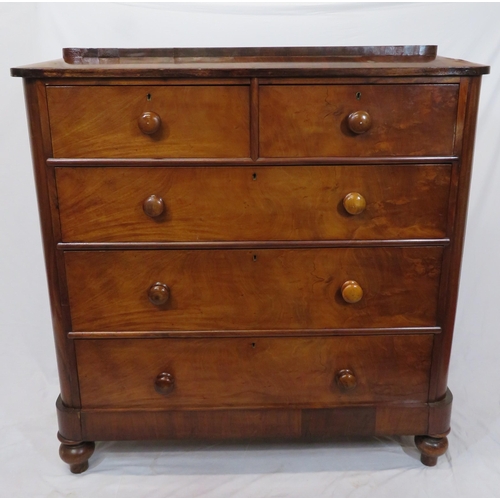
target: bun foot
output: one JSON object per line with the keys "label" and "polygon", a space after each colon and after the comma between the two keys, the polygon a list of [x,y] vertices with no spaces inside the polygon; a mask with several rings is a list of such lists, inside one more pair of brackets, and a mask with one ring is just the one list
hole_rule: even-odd
{"label": "bun foot", "polygon": [[59,454],[61,459],[70,466],[70,471],[75,474],[79,474],[85,472],[89,466],[88,460],[93,454],[95,447],[95,442],[76,442],[68,440],[63,437],[58,433],[58,438],[61,443],[59,450]]}
{"label": "bun foot", "polygon": [[437,463],[438,457],[444,455],[448,448],[448,439],[444,436],[437,437],[429,436],[415,436],[415,443],[418,449],[421,453],[421,462],[427,466],[435,466]]}

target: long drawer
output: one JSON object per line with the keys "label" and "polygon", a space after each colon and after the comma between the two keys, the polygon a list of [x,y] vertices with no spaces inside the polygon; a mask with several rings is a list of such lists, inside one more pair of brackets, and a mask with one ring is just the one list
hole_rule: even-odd
{"label": "long drawer", "polygon": [[435,326],[442,253],[442,247],[414,248],[377,248],[221,250],[65,251],[66,270],[73,331],[127,331],[277,329],[324,329],[340,327],[384,327]]}
{"label": "long drawer", "polygon": [[[443,165],[248,167],[57,168],[56,175],[63,241],[173,241],[284,240],[443,238],[446,232],[451,166]],[[354,197],[354,206],[349,205],[349,197]]]}
{"label": "long drawer", "polygon": [[378,156],[417,155],[431,156],[436,155],[451,155],[454,149],[455,123],[457,117],[458,85],[454,84],[428,85],[420,84],[402,85],[264,85],[260,87],[259,103],[260,111],[259,117],[260,155],[264,157]]}
{"label": "long drawer", "polygon": [[232,157],[248,157],[250,153],[249,110],[249,86],[208,86],[195,85],[191,86],[51,86],[47,88],[47,96],[54,158],[101,158],[112,157],[125,158]]}
{"label": "long drawer", "polygon": [[288,338],[174,339],[140,340],[79,340],[75,342],[77,355],[82,404],[86,408],[134,407],[149,408],[197,408],[298,406],[325,407],[346,403],[369,403],[394,400],[411,402],[425,401],[427,397],[431,354],[433,340],[431,335],[381,335],[377,336]]}

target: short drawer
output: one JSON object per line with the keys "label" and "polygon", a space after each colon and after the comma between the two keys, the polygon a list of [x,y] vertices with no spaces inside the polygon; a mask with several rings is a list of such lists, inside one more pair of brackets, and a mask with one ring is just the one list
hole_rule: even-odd
{"label": "short drawer", "polygon": [[[457,118],[458,84],[429,85],[265,85],[260,87],[259,108],[260,157],[291,157],[368,156],[421,155],[425,156],[452,155],[454,148],[455,122]],[[351,131],[349,116],[361,110],[369,114],[353,120],[358,132]]]}
{"label": "short drawer", "polygon": [[376,327],[435,326],[442,252],[442,247],[422,248],[357,248],[222,250],[65,251],[66,270],[73,331],[148,331],[193,330],[197,331],[278,329],[284,330]]}
{"label": "short drawer", "polygon": [[234,167],[150,168],[56,168],[56,177],[63,241],[73,242],[166,241],[229,241],[369,239],[442,238],[446,233],[451,167],[447,165],[375,166]]}
{"label": "short drawer", "polygon": [[[249,86],[198,86],[49,86],[47,92],[53,152],[55,158],[88,158],[123,157],[129,158],[236,157],[249,157]],[[143,117],[145,112],[154,114]]]}
{"label": "short drawer", "polygon": [[411,402],[425,401],[427,396],[432,345],[432,335],[375,336],[288,338],[269,338],[114,340],[79,340],[75,342],[82,404],[84,408],[130,407],[153,408],[198,408],[298,406],[326,407],[344,403],[369,403],[394,400]]}

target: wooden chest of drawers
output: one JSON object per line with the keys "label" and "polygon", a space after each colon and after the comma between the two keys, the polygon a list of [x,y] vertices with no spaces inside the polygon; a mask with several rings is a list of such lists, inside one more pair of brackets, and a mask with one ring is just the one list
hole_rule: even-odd
{"label": "wooden chest of drawers", "polygon": [[424,465],[434,465],[447,448],[451,406],[447,377],[455,313],[480,82],[488,67],[436,56],[436,46],[260,49],[64,49],[64,60],[12,69],[12,75],[24,77],[62,393],[57,402],[61,458],[77,473],[86,470],[96,440],[183,438],[327,438],[338,435],[415,435]]}

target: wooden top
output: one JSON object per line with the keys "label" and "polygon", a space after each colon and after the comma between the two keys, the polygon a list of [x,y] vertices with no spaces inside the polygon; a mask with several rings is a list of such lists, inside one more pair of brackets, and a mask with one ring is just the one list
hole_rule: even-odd
{"label": "wooden top", "polygon": [[303,76],[315,77],[328,76],[422,76],[426,75],[443,76],[478,75],[490,73],[488,66],[437,56],[437,46],[411,46],[321,47],[212,48],[194,48],[112,49],[103,48],[91,49],[63,48],[63,59],[30,65],[11,69],[11,75],[29,78],[91,77],[289,77]]}

